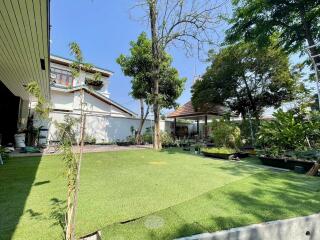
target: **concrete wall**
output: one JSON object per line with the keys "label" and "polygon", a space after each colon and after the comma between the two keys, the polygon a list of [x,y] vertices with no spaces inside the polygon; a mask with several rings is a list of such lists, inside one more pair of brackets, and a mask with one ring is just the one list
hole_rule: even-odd
{"label": "concrete wall", "polygon": [[[140,123],[140,119],[133,118],[117,117],[112,116],[108,115],[98,114],[88,114],[86,120],[86,135],[95,138],[97,143],[108,142],[114,142],[118,140],[124,140],[131,135],[131,125],[136,129],[138,129]],[[47,125],[49,129],[48,140],[57,140],[57,135],[56,128],[54,122],[64,122],[64,116],[67,114],[78,119],[80,115],[75,113],[69,113],[59,112],[55,111],[50,113],[50,117],[51,121]],[[142,132],[144,133],[148,127],[152,127],[154,123],[150,120],[146,120]],[[35,126],[46,125],[46,123],[37,121]],[[167,124],[163,123],[161,124],[164,126]],[[80,128],[77,125],[76,128]]]}
{"label": "concrete wall", "polygon": [[60,91],[51,90],[51,101],[52,107],[53,109],[66,110],[73,110],[74,106],[74,94]]}
{"label": "concrete wall", "polygon": [[221,231],[213,233],[208,233],[200,234],[188,237],[180,238],[178,240],[316,240],[320,239],[320,229],[319,225],[320,221],[320,214],[316,214],[305,217],[300,217],[284,220],[275,221],[258,224],[251,225],[244,227],[236,228],[224,231]]}

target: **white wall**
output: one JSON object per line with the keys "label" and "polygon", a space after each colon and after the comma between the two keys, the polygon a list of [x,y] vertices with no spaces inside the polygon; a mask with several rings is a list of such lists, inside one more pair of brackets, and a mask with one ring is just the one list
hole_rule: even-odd
{"label": "white wall", "polygon": [[73,110],[74,104],[74,94],[72,93],[65,92],[53,90],[51,90],[51,101],[52,107],[53,109],[68,110]]}
{"label": "white wall", "polygon": [[[137,130],[140,123],[140,119],[133,118],[115,117],[104,115],[94,114],[96,115],[87,115],[86,122],[86,135],[95,138],[97,143],[106,142],[114,142],[118,140],[124,140],[131,135],[131,125]],[[53,121],[60,122],[64,121],[64,116],[69,113],[59,112],[51,112],[50,117],[51,121],[48,126],[49,130],[49,140],[57,140],[57,134],[55,125]],[[146,120],[142,132],[144,133],[146,128],[154,126],[151,120]],[[74,117],[79,118],[79,114],[71,113],[70,112],[70,116]],[[79,126],[77,126],[78,130],[79,132]],[[39,125],[37,122],[35,125]]]}

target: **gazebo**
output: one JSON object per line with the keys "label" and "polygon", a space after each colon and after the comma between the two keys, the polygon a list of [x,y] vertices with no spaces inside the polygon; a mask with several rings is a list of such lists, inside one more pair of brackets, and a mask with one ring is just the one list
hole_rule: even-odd
{"label": "gazebo", "polygon": [[168,115],[167,118],[173,118],[174,120],[174,135],[176,138],[177,134],[176,130],[177,128],[177,119],[181,119],[190,120],[196,121],[197,127],[197,135],[201,134],[200,133],[200,129],[199,122],[200,120],[204,120],[204,138],[208,138],[208,119],[212,119],[215,118],[220,117],[225,113],[225,109],[226,108],[221,105],[216,105],[209,110],[211,111],[204,112],[196,111],[193,106],[191,101],[188,101],[187,103],[181,106],[173,112]]}

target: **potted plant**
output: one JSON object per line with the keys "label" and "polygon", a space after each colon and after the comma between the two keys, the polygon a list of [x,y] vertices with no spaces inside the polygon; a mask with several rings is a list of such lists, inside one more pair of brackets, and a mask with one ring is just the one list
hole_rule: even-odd
{"label": "potted plant", "polygon": [[101,79],[102,77],[101,73],[95,73],[93,76],[93,78],[86,78],[85,81],[86,85],[87,85],[94,88],[96,90],[100,90],[102,88],[103,84],[103,80]]}

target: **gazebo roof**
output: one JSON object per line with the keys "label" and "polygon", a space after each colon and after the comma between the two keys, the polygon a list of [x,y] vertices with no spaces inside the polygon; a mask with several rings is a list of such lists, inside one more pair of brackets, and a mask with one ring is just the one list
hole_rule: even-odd
{"label": "gazebo roof", "polygon": [[195,110],[190,100],[187,103],[181,106],[176,110],[175,111],[170,113],[167,117],[170,118],[175,118],[194,117],[208,115],[212,115],[219,116],[223,115],[225,112],[225,108],[221,105],[216,105],[210,110],[212,111],[204,112],[200,112]]}

